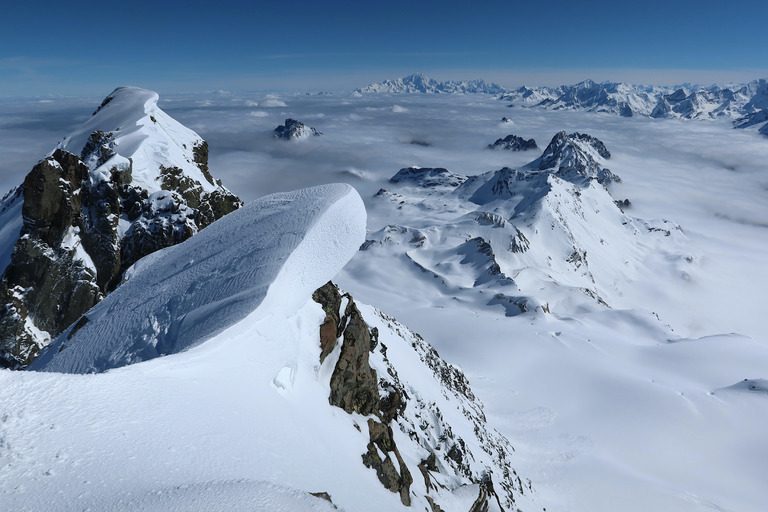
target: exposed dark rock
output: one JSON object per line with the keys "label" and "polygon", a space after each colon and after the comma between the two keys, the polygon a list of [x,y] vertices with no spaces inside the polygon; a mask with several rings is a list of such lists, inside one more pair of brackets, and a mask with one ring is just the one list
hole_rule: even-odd
{"label": "exposed dark rock", "polygon": [[[22,212],[23,224],[10,261],[0,280],[0,367],[24,368],[36,357],[41,348],[75,321],[119,284],[125,270],[139,259],[157,250],[182,242],[217,219],[239,207],[243,203],[219,184],[212,192],[206,192],[202,184],[186,175],[179,167],[160,167],[162,191],[151,194],[142,187],[132,186],[133,162],[129,159],[120,159],[106,174],[103,167],[115,156],[114,137],[117,132],[93,131],[87,139],[79,155],[60,149],[34,166],[17,192],[23,197]],[[201,140],[194,148],[194,161],[210,183],[214,182],[207,169],[207,144]],[[99,110],[113,99],[110,95]]]}
{"label": "exposed dark rock", "polygon": [[466,181],[466,177],[452,172],[444,168],[428,168],[411,167],[400,169],[389,181],[396,184],[408,184],[426,188],[449,187],[457,187]]}
{"label": "exposed dark rock", "polygon": [[516,233],[511,239],[510,246],[509,250],[514,253],[523,253],[527,251],[530,247],[530,243],[526,236],[520,231],[516,229]]}
{"label": "exposed dark rock", "polygon": [[585,179],[596,179],[600,183],[606,185],[612,182],[621,182],[620,178],[601,165],[595,158],[592,153],[604,159],[610,159],[610,154],[603,142],[592,136],[576,132],[569,135],[564,130],[555,135],[540,158],[529,164],[542,171],[548,171],[568,181],[577,181]]}
{"label": "exposed dark rock", "polygon": [[513,151],[519,151],[536,150],[538,147],[534,139],[529,139],[527,140],[521,137],[512,134],[505,137],[497,139],[494,143],[488,145],[488,149],[503,149]]}
{"label": "exposed dark rock", "polygon": [[203,140],[193,147],[193,160],[204,175],[207,181],[212,185],[218,184],[215,182],[208,169],[208,154],[209,150],[207,141]]}
{"label": "exposed dark rock", "polygon": [[[314,292],[313,299],[321,305],[327,314],[321,330],[321,346],[324,342],[327,347],[321,349],[321,361],[331,352],[336,339],[343,337],[339,359],[332,374],[330,383],[331,389],[329,401],[332,405],[339,407],[350,413],[358,413],[363,415],[378,414],[380,399],[376,372],[370,366],[369,361],[370,353],[374,346],[371,334],[354,301],[346,294],[347,304],[342,316],[339,314],[343,298],[335,285],[330,282]],[[329,341],[331,336],[335,336],[333,342]]]}
{"label": "exposed dark rock", "polygon": [[333,283],[329,282],[314,292],[312,297],[315,302],[321,304],[326,314],[325,320],[320,328],[320,341],[321,349],[320,362],[322,363],[335,347],[338,339],[341,334],[341,320],[339,313],[341,306],[341,296],[337,287]]}
{"label": "exposed dark rock", "polygon": [[[410,507],[410,486],[413,482],[410,472],[404,462],[394,441],[392,430],[390,426],[368,418],[368,424],[370,441],[367,446],[368,450],[362,457],[365,466],[376,470],[377,476],[384,487],[392,492],[400,495],[402,504]],[[394,455],[399,467],[398,471],[390,454]],[[386,455],[383,461],[379,455],[379,450]]]}
{"label": "exposed dark rock", "polygon": [[368,360],[372,345],[371,336],[367,326],[353,301],[349,301],[344,314],[346,325],[343,335],[343,342],[339,359],[331,378],[331,386],[330,403],[350,413],[354,412],[363,415],[374,414],[378,412],[379,401],[378,386],[378,380],[375,370],[371,369]]}
{"label": "exposed dark rock", "polygon": [[303,123],[294,119],[289,118],[285,120],[285,125],[279,125],[274,131],[274,137],[289,140],[302,139],[311,136],[318,136],[323,134],[314,128],[306,125]]}
{"label": "exposed dark rock", "polygon": [[[327,316],[321,328],[321,341],[324,330],[329,331],[335,322],[339,330],[343,325],[343,333],[336,333],[343,338],[339,359],[331,377],[329,402],[349,413],[357,413],[363,415],[377,415],[383,422],[369,418],[368,423],[370,440],[367,453],[362,456],[365,466],[376,470],[377,476],[386,489],[400,494],[402,503],[410,506],[410,487],[413,479],[396,446],[389,423],[405,405],[401,400],[400,390],[393,389],[381,400],[376,372],[371,367],[369,361],[370,352],[375,346],[373,339],[378,337],[377,330],[373,337],[351,296],[345,295],[348,301],[342,317],[337,317],[343,300],[336,286],[329,282],[313,294],[313,299],[321,304]],[[382,461],[377,448],[387,455]],[[392,453],[400,469],[394,465]]]}
{"label": "exposed dark rock", "polygon": [[479,487],[478,497],[470,508],[469,512],[485,512],[489,509],[491,498],[494,498],[498,506],[499,510],[504,511],[504,509],[500,501],[499,495],[496,493],[490,473],[485,472],[483,475]]}
{"label": "exposed dark rock", "polygon": [[[470,389],[468,381],[460,370],[442,360],[436,350],[420,337],[380,311],[374,313],[385,323],[370,331],[353,300],[348,294],[342,295],[331,282],[314,292],[313,298],[321,304],[326,315],[321,329],[328,329],[338,321],[342,343],[339,360],[331,378],[331,403],[347,411],[368,415],[368,450],[361,456],[364,465],[375,470],[378,478],[384,487],[399,495],[403,504],[408,505],[413,477],[401,454],[402,446],[397,446],[392,429],[398,429],[410,443],[415,443],[429,454],[417,465],[430,496],[424,496],[433,512],[443,511],[436,501],[446,484],[456,477],[472,483],[484,483],[489,467],[476,468],[477,450],[491,456],[493,470],[499,477],[499,490],[503,495],[499,502],[510,508],[515,504],[514,494],[525,494],[524,484],[511,467],[509,455],[514,450],[505,438],[487,426],[482,406]],[[401,382],[398,371],[387,356],[387,347],[382,341],[374,342],[382,325],[410,344],[420,359],[432,372],[446,399],[453,400],[465,418],[472,423],[477,444],[471,449],[463,439],[455,434],[435,402],[428,402],[419,396],[419,391]],[[377,387],[370,381],[376,375],[372,363],[376,365],[380,376]],[[365,400],[357,400],[358,390]]]}
{"label": "exposed dark rock", "polygon": [[88,163],[90,167],[94,168],[104,164],[116,153],[110,146],[113,136],[112,132],[94,131],[81,152],[80,159],[84,162]]}
{"label": "exposed dark rock", "polygon": [[625,199],[621,200],[617,200],[613,202],[620,208],[622,212],[631,207],[631,203],[629,199]]}
{"label": "exposed dark rock", "polygon": [[[329,502],[329,503],[333,504],[332,498],[331,497],[329,493],[325,492],[310,492],[309,494],[313,496],[324,500]],[[336,508],[335,505],[334,508]]]}
{"label": "exposed dark rock", "polygon": [[[437,472],[439,471],[436,465],[436,457],[434,453],[430,453],[430,454],[427,458],[423,460],[418,464],[418,468],[423,476],[427,492],[431,491],[434,486],[432,480],[430,476],[430,472]],[[432,507],[434,508],[434,504]]]}
{"label": "exposed dark rock", "polygon": [[479,487],[479,494],[477,498],[470,508],[468,512],[487,512],[489,507],[488,494],[487,490],[484,484],[481,483]]}

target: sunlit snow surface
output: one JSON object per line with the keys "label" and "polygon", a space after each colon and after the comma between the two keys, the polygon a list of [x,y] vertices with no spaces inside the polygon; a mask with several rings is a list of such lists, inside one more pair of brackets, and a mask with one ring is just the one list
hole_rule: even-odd
{"label": "sunlit snow surface", "polygon": [[81,326],[79,321],[61,335],[34,362],[29,369],[72,373],[93,373],[183,351],[217,334],[252,314],[268,317],[291,313],[304,304],[313,291],[335,276],[352,256],[362,240],[365,227],[365,210],[359,195],[347,184],[320,186],[289,193],[277,193],[256,200],[227,216],[184,243],[153,254],[139,262],[126,272],[127,281],[84,316],[88,320]]}
{"label": "sunlit snow surface", "polygon": [[[693,257],[683,276],[670,274],[673,265],[638,267],[636,276],[624,285],[620,308],[591,312],[530,313],[508,319],[502,309],[441,293],[426,276],[396,262],[383,267],[367,264],[361,251],[338,280],[357,300],[376,306],[425,336],[447,361],[461,365],[485,405],[489,421],[507,435],[523,460],[516,468],[531,477],[546,510],[603,510],[762,511],[768,499],[767,400],[761,385],[768,376],[768,343],[763,312],[768,279],[768,139],[750,131],[732,130],[730,122],[630,119],[604,114],[511,108],[487,96],[270,96],[221,93],[204,97],[161,98],[161,108],[209,141],[211,171],[246,201],[267,193],[344,180],[357,188],[366,203],[370,232],[391,224],[414,224],[424,218],[402,218],[372,197],[401,167],[442,167],[467,175],[523,166],[538,154],[485,150],[492,141],[511,133],[536,140],[541,148],[560,130],[586,132],[601,139],[613,154],[608,167],[624,180],[610,189],[615,199],[631,199],[630,215],[644,219],[666,219],[681,226],[687,240],[686,253]],[[268,383],[291,362],[283,347],[251,353],[207,343],[183,354],[94,376],[63,376],[1,372],[0,448],[3,504],[35,503],[32,493],[78,495],[98,509],[106,483],[113,503],[170,487],[210,481],[286,482],[285,487],[308,490],[324,483],[305,469],[286,479],[299,465],[286,462],[286,438],[302,440],[311,426],[297,424],[293,430],[255,439],[249,435],[264,403],[279,411],[284,395],[254,394],[227,370],[269,355],[276,373],[253,377]],[[69,106],[55,102],[34,107],[35,117],[22,123],[19,105],[8,106],[13,115],[0,123],[0,139],[10,141],[13,168],[3,167],[3,184],[16,185],[41,155],[36,148],[23,158],[19,133],[46,133],[45,111],[60,119]],[[281,145],[270,134],[288,116],[313,125],[325,136]],[[324,453],[358,467],[363,446]],[[333,434],[327,405],[317,405],[319,437]],[[365,492],[378,492],[374,474],[371,478]],[[149,470],[143,456],[157,454]],[[100,482],[102,490],[89,491],[89,482]],[[377,496],[396,504],[383,489]],[[301,326],[307,336],[317,326]],[[357,488],[345,494],[350,504]],[[327,400],[318,390],[315,402]],[[322,447],[312,457],[322,458]]]}

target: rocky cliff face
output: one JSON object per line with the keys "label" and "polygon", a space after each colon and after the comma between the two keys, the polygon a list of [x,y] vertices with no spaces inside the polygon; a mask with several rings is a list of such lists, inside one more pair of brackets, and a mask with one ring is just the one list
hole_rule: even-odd
{"label": "rocky cliff face", "polygon": [[527,139],[511,134],[503,138],[499,138],[493,143],[488,145],[488,149],[503,149],[513,151],[523,151],[539,149],[534,139]]}
{"label": "rocky cliff face", "polygon": [[481,403],[473,393],[467,380],[460,370],[442,360],[436,351],[418,335],[380,311],[357,304],[351,296],[344,294],[331,282],[314,292],[313,298],[325,309],[326,317],[320,328],[321,363],[334,365],[330,381],[329,403],[362,420],[358,426],[368,440],[365,453],[361,453],[361,464],[372,470],[385,488],[398,495],[403,505],[428,505],[432,511],[441,510],[440,503],[458,487],[474,485],[478,494],[474,504],[468,504],[467,509],[486,510],[490,501],[512,511],[533,493],[530,481],[519,476],[512,466],[513,449],[509,441],[488,425]]}
{"label": "rocky cliff face", "polygon": [[186,239],[215,220],[239,207],[243,203],[210,176],[207,166],[207,144],[201,138],[172,119],[157,107],[157,94],[136,88],[119,88],[107,97],[90,120],[68,137],[47,157],[34,166],[15,196],[4,200],[2,209],[12,210],[13,203],[21,201],[20,218],[2,215],[0,222],[21,224],[0,284],[0,365],[13,368],[23,367],[30,363],[44,346],[118,285],[125,270],[143,256]]}

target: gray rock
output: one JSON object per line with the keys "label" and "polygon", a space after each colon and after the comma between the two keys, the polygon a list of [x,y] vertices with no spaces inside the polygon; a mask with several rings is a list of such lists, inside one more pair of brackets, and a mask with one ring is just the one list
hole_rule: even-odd
{"label": "gray rock", "polygon": [[[60,148],[33,167],[21,186],[23,224],[8,266],[0,279],[0,367],[23,368],[33,360],[47,341],[58,335],[119,284],[125,270],[139,259],[157,250],[182,242],[217,219],[239,207],[243,202],[214,181],[207,169],[208,145],[203,141],[194,148],[194,161],[215,190],[206,193],[202,184],[187,176],[177,167],[161,167],[162,187],[167,195],[162,207],[144,188],[132,184],[132,162],[111,168],[108,179],[91,179],[90,170],[104,165],[114,154],[111,144],[113,132],[93,131],[78,156]],[[121,232],[119,225],[122,218],[127,229]],[[111,95],[96,112],[110,101]]]}
{"label": "gray rock", "polygon": [[430,168],[408,167],[399,170],[389,181],[394,184],[403,184],[416,186],[424,188],[455,188],[467,180],[466,176],[454,173],[444,168]]}
{"label": "gray rock", "polygon": [[294,140],[303,139],[312,136],[319,136],[323,133],[314,128],[294,119],[289,118],[285,120],[285,125],[279,125],[274,131],[274,137],[276,138],[288,140]]}
{"label": "gray rock", "polygon": [[499,138],[492,144],[487,145],[489,149],[503,149],[513,151],[523,151],[539,149],[534,139],[527,139],[511,134],[503,138]]}

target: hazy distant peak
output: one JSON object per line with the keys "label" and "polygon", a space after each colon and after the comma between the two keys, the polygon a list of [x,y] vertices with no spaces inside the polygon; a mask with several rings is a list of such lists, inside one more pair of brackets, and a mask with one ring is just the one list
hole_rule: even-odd
{"label": "hazy distant peak", "polygon": [[439,94],[472,94],[476,93],[491,94],[502,94],[508,90],[495,83],[487,83],[483,80],[463,80],[459,81],[449,80],[440,82],[421,73],[415,73],[407,76],[395,79],[389,79],[382,82],[371,84],[361,88],[355,89],[354,94],[385,93],[416,93]]}

